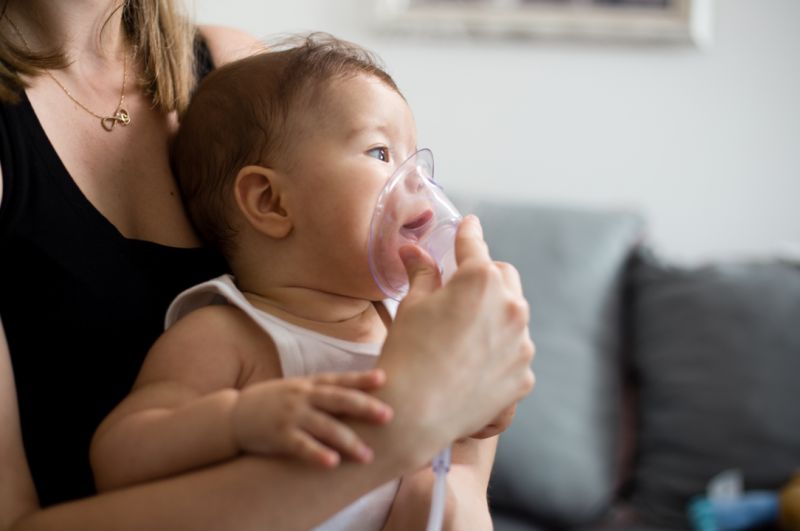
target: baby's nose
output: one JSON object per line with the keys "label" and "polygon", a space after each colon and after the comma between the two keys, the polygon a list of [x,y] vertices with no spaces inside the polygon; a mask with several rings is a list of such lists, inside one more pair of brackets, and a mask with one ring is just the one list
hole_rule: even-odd
{"label": "baby's nose", "polygon": [[414,194],[419,193],[423,188],[425,184],[423,175],[419,172],[419,168],[413,172],[409,173],[407,177],[404,180],[404,186],[407,192]]}

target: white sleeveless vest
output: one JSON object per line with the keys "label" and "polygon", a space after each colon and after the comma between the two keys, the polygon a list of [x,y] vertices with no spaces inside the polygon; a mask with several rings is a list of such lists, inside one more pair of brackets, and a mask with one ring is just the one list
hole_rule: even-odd
{"label": "white sleeveless vest", "polygon": [[[186,314],[204,306],[216,304],[228,304],[238,307],[265,331],[275,343],[284,377],[307,376],[323,372],[339,372],[364,370],[374,367],[383,344],[375,343],[357,343],[331,337],[290,323],[255,308],[235,285],[230,275],[224,275],[193,287],[178,295],[168,309],[165,322],[166,329]],[[384,525],[399,485],[399,480],[394,480],[366,494],[315,529],[319,531],[379,531]],[[394,315],[394,307],[387,305],[389,312]]]}

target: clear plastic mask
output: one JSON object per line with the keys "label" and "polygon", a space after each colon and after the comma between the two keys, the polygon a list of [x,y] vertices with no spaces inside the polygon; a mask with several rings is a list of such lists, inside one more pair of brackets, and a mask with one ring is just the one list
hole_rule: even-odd
{"label": "clear plastic mask", "polygon": [[462,218],[460,213],[446,196],[442,188],[433,179],[433,155],[429,149],[421,149],[404,161],[388,181],[378,198],[371,221],[368,253],[370,270],[376,283],[386,296],[399,301],[408,292],[408,278],[398,252],[401,247],[409,244],[419,246],[429,254],[437,264],[445,282],[456,269],[454,246],[456,230]]}

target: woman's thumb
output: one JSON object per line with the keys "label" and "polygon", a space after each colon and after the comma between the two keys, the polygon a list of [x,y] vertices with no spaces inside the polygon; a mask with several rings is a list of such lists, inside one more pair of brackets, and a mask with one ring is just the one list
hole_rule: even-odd
{"label": "woman's thumb", "polygon": [[405,245],[399,249],[399,253],[409,279],[409,292],[407,297],[417,293],[427,294],[433,292],[441,286],[441,278],[439,270],[434,260],[425,251],[418,247],[413,245]]}

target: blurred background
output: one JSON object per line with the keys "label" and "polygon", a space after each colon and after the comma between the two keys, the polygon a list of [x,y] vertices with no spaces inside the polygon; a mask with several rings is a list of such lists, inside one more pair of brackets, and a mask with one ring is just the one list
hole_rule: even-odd
{"label": "blurred background", "polygon": [[604,209],[626,209],[640,212],[647,219],[649,243],[670,260],[687,263],[781,256],[800,257],[800,0],[714,0],[708,39],[701,45],[556,38],[530,38],[389,31],[375,15],[381,0],[195,0],[188,3],[198,22],[238,27],[266,40],[283,33],[325,31],[363,45],[380,56],[408,100],[417,119],[419,144],[435,152],[437,177],[447,190],[459,194]]}

